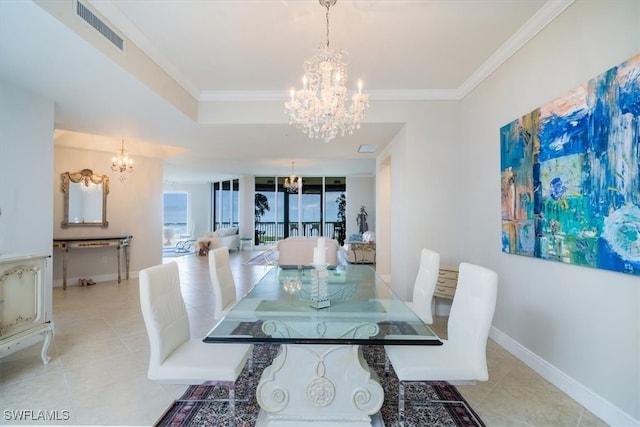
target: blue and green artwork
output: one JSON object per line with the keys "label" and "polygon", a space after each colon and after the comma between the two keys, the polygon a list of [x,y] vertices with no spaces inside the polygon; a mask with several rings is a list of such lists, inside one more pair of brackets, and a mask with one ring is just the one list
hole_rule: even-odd
{"label": "blue and green artwork", "polygon": [[564,95],[505,125],[500,129],[501,165],[502,252],[510,253],[640,275],[640,54],[568,92]]}

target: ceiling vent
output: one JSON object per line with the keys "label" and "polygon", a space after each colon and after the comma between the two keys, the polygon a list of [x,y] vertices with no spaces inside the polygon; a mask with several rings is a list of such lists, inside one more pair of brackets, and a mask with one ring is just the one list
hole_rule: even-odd
{"label": "ceiling vent", "polygon": [[124,40],[106,24],[78,0],[76,3],[76,14],[95,29],[120,50],[124,52]]}

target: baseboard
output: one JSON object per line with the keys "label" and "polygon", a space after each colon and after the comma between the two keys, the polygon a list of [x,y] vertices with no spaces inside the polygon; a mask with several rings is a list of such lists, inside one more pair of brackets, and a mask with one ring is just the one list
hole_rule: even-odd
{"label": "baseboard", "polygon": [[[112,281],[117,281],[118,278],[117,273],[109,273],[111,274],[98,275],[82,277],[67,277],[67,286],[76,286],[80,278],[90,279],[97,283]],[[52,282],[52,287],[62,287],[62,278],[58,279],[54,279]],[[130,272],[129,279],[138,278],[138,272],[136,271],[134,272]],[[125,275],[122,273],[121,279],[123,282],[126,281]]]}
{"label": "baseboard", "polygon": [[608,401],[569,376],[496,328],[492,327],[490,333],[492,339],[551,383],[609,425],[614,426],[639,426],[640,422]]}

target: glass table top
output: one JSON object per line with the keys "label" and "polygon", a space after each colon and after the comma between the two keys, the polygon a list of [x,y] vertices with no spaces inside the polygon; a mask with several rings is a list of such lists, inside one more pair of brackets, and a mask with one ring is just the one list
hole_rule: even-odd
{"label": "glass table top", "polygon": [[301,344],[358,344],[389,345],[442,345],[436,334],[416,316],[406,304],[395,295],[387,283],[368,265],[342,265],[333,269],[321,270],[306,266],[285,268],[273,267],[214,327],[203,340],[207,342],[282,343]]}

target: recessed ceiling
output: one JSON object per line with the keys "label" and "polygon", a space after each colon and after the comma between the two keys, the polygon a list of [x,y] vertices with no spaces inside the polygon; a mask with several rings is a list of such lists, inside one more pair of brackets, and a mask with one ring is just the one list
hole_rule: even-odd
{"label": "recessed ceiling", "polygon": [[[55,102],[57,128],[111,137],[116,147],[123,136],[132,155],[151,155],[135,145],[160,144],[185,150],[166,160],[165,179],[177,182],[203,182],[236,176],[261,174],[288,175],[290,162],[295,160],[298,175],[367,175],[375,172],[375,157],[404,125],[379,119],[367,121],[353,136],[338,138],[330,144],[310,140],[294,127],[289,126],[282,107],[290,88],[301,80],[302,63],[325,38],[325,11],[316,0],[206,1],[157,0],[135,1],[81,1],[125,39],[125,54],[110,54],[98,35],[78,36],[88,31],[73,13],[74,0],[46,3],[47,12],[34,2],[0,2],[0,79],[25,88]],[[459,99],[566,7],[572,1],[518,0],[339,0],[330,13],[331,46],[348,51],[349,86],[354,88],[358,78],[362,78],[374,111],[376,99]],[[150,73],[132,72],[131,55],[139,49],[171,77],[166,84]],[[191,115],[162,91],[186,92],[198,112]],[[357,153],[357,147],[365,143],[379,146],[375,154]]]}

